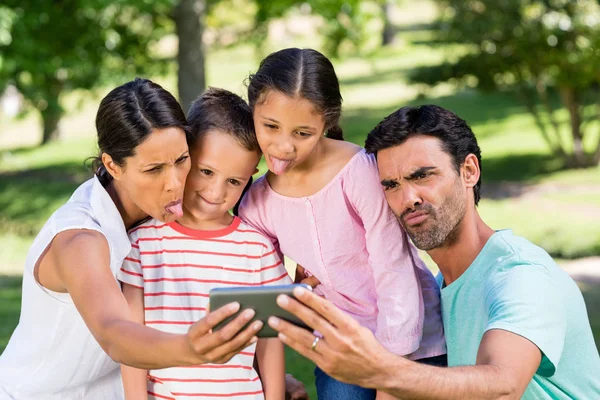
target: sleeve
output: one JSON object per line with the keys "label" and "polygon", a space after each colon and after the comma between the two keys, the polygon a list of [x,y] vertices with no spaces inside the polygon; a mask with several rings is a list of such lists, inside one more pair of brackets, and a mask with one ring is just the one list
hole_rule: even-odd
{"label": "sleeve", "polygon": [[486,305],[488,312],[488,323],[485,330],[500,329],[514,333],[527,339],[536,345],[543,354],[542,361],[537,373],[548,378],[553,375],[560,360],[566,337],[566,311],[562,291],[554,284],[548,271],[544,266],[528,264],[513,267],[496,277],[491,283],[486,300]]}
{"label": "sleeve", "polygon": [[239,207],[239,215],[240,219],[258,231],[270,241],[277,254],[279,259],[283,260],[283,255],[279,247],[279,243],[268,218],[266,208],[266,199],[267,195],[265,190],[263,181],[264,177],[262,177],[253,184],[243,198]]}
{"label": "sleeve", "polygon": [[265,238],[265,247],[261,256],[260,273],[260,285],[282,285],[291,284],[292,281],[282,261],[277,252],[270,242]]}
{"label": "sleeve", "polygon": [[122,282],[138,288],[143,289],[144,285],[140,252],[139,244],[137,241],[137,234],[133,234],[129,236],[131,244],[131,250],[127,257],[124,260],[121,268],[117,273],[117,279]]}
{"label": "sleeve", "polygon": [[361,160],[356,160],[350,175],[344,182],[344,191],[350,203],[362,221],[364,228],[369,263],[375,280],[378,310],[377,325],[375,335],[382,345],[392,352],[399,355],[406,355],[418,350],[422,334],[424,321],[424,304],[420,286],[410,252],[410,243],[407,236],[389,207],[380,184],[377,168],[374,157],[365,154]]}

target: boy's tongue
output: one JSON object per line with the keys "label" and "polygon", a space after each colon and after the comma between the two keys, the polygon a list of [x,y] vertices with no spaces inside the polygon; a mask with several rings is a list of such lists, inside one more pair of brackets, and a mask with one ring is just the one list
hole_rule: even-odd
{"label": "boy's tongue", "polygon": [[169,213],[174,214],[177,218],[181,218],[183,216],[182,203],[183,202],[177,202],[176,204],[170,205],[166,207],[166,209]]}
{"label": "boy's tongue", "polygon": [[286,161],[271,157],[271,161],[273,169],[272,172],[277,175],[280,175],[285,172],[285,171],[291,162],[292,161]]}

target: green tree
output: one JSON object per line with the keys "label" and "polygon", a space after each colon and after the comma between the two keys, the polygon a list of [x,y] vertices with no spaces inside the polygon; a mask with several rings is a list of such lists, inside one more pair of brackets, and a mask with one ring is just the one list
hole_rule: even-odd
{"label": "green tree", "polygon": [[57,0],[53,1],[5,0],[0,7],[0,92],[7,83],[13,83],[34,108],[40,112],[43,123],[42,144],[59,137],[59,121],[65,112],[60,102],[64,94],[76,89],[90,89],[104,82],[122,81],[139,74],[148,75],[159,73],[165,70],[167,60],[163,59],[153,51],[153,46],[173,25],[168,17],[172,4],[169,0],[144,1],[86,0]]}
{"label": "green tree", "polygon": [[[510,90],[518,94],[533,117],[546,143],[554,155],[563,159],[567,167],[586,167],[600,164],[600,136],[591,151],[584,148],[584,138],[599,127],[600,113],[600,3],[595,0],[435,0],[440,4],[441,15],[438,25],[438,37],[440,43],[458,43],[464,46],[464,52],[456,52],[456,59],[437,66],[421,68],[412,77],[413,81],[431,85],[450,80],[464,81],[475,76],[478,88],[485,90]],[[567,110],[568,118],[564,122],[557,113],[560,106]],[[570,143],[564,141],[566,135]]]}

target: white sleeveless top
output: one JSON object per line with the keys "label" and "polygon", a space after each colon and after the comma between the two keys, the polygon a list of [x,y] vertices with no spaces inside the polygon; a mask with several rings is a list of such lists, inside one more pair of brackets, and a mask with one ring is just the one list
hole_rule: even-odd
{"label": "white sleeveless top", "polygon": [[19,323],[0,359],[0,399],[28,399],[69,400],[73,399],[100,400],[123,399],[123,391],[119,367],[101,348],[85,324],[68,293],[59,293],[48,290],[36,282],[33,273],[38,259],[56,235],[64,230],[85,229],[98,231],[106,237],[110,251],[110,268],[115,276],[130,250],[130,244],[123,221],[114,203],[98,179],[94,177],[81,185],[73,194],[69,201],[54,213],[46,223],[34,241],[28,253],[23,278],[21,313]]}

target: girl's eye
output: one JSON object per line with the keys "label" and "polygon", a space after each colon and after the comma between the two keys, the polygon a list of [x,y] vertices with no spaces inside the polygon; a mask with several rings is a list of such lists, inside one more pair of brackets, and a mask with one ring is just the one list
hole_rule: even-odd
{"label": "girl's eye", "polygon": [[417,179],[423,179],[427,177],[427,174],[425,173],[421,173],[417,175],[416,178]]}
{"label": "girl's eye", "polygon": [[233,179],[229,179],[228,182],[233,185],[235,186],[239,186],[240,184],[241,183],[237,180]]}
{"label": "girl's eye", "polygon": [[269,129],[276,129],[277,127],[276,125],[264,123],[266,124],[263,125]]}
{"label": "girl's eye", "polygon": [[200,172],[205,175],[209,176],[212,175],[212,171],[207,169],[201,169]]}
{"label": "girl's eye", "polygon": [[298,134],[298,135],[302,137],[309,137],[312,135],[309,133],[300,131],[296,133]]}

